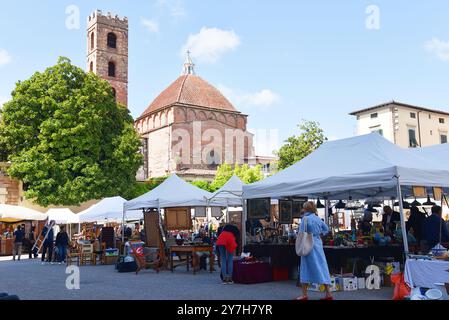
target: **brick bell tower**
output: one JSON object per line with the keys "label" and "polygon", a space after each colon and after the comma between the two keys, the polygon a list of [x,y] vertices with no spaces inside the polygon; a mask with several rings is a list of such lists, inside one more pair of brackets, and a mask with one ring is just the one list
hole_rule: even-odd
{"label": "brick bell tower", "polygon": [[128,19],[119,17],[117,15],[113,16],[109,13],[104,16],[101,10],[97,10],[88,17],[87,38],[88,38],[87,53],[87,70],[96,74],[103,79],[107,80],[113,88],[117,101],[123,105],[128,106]]}

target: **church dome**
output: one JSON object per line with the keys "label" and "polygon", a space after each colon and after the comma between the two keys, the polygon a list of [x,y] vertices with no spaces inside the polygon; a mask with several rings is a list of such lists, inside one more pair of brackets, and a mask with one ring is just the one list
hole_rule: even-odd
{"label": "church dome", "polygon": [[166,107],[176,104],[214,109],[233,112],[238,112],[229,101],[220,91],[198,76],[191,74],[186,74],[181,76],[175,81],[156,98],[144,112],[141,117],[157,111]]}

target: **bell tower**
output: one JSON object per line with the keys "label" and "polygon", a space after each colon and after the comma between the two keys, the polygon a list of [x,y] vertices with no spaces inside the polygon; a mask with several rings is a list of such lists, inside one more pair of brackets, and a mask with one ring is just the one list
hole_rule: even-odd
{"label": "bell tower", "polygon": [[115,16],[110,13],[103,15],[102,11],[97,10],[88,17],[87,25],[87,72],[93,72],[103,79],[107,80],[113,88],[117,102],[125,106],[128,106],[128,19]]}

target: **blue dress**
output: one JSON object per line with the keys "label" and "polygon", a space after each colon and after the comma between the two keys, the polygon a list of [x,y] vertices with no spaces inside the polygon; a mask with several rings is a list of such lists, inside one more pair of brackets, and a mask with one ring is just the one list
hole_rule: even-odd
{"label": "blue dress", "polygon": [[[300,272],[300,282],[308,284],[325,284],[330,285],[330,276],[328,266],[324,252],[322,242],[320,235],[328,234],[329,228],[315,213],[306,213],[307,221],[307,232],[312,233],[313,235],[314,245],[312,250],[309,255],[301,257]],[[301,223],[300,230],[304,232],[304,223]]]}

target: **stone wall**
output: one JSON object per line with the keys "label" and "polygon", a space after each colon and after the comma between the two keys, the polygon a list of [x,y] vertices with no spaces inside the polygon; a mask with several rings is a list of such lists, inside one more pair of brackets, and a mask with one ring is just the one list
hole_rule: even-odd
{"label": "stone wall", "polygon": [[6,173],[7,165],[3,164],[4,165],[0,164],[0,204],[19,205],[21,202],[21,184],[19,181],[11,179]]}

